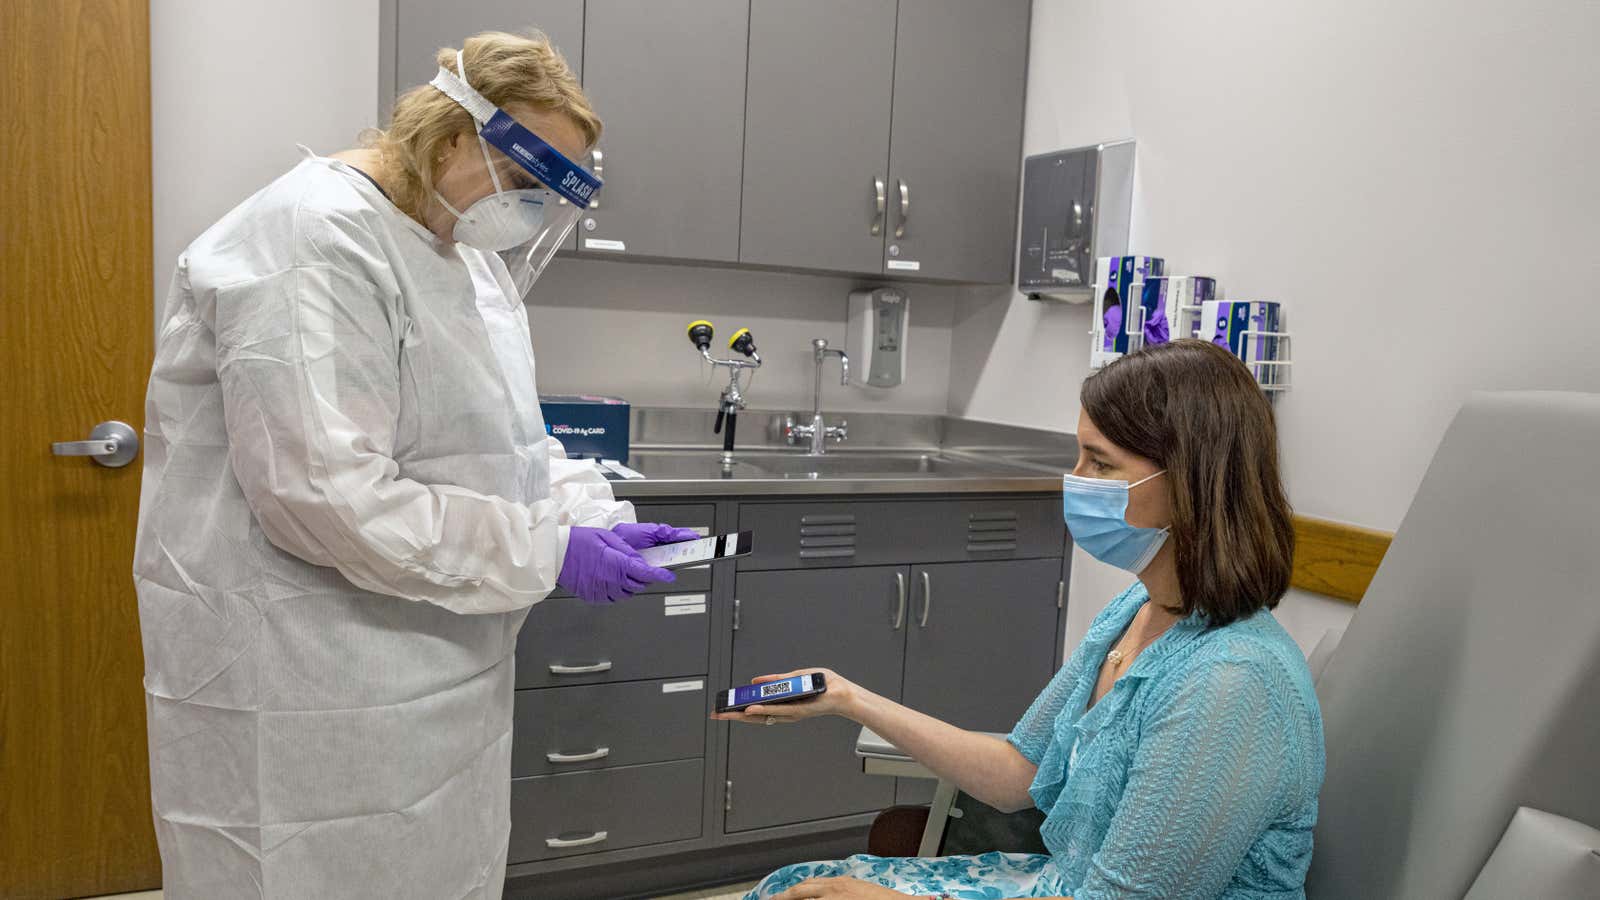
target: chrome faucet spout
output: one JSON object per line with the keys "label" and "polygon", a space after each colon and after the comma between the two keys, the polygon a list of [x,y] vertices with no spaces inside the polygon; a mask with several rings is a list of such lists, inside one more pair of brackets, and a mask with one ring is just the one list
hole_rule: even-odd
{"label": "chrome faucet spout", "polygon": [[786,423],[785,430],[788,442],[792,445],[805,438],[808,442],[808,454],[813,455],[823,455],[827,438],[843,442],[847,437],[847,423],[842,422],[837,426],[825,426],[821,411],[822,371],[826,358],[831,355],[838,357],[841,365],[841,385],[847,385],[849,377],[849,359],[844,351],[829,348],[827,339],[817,338],[812,341],[814,366],[814,381],[813,410],[810,423],[805,425],[796,424],[792,420]]}

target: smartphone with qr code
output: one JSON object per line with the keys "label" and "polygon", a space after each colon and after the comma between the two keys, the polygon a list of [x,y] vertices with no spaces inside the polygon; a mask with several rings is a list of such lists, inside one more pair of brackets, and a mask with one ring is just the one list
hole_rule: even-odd
{"label": "smartphone with qr code", "polygon": [[739,686],[725,691],[719,696],[717,709],[719,713],[738,711],[753,705],[791,702],[826,693],[826,685],[823,673],[807,673],[777,681]]}

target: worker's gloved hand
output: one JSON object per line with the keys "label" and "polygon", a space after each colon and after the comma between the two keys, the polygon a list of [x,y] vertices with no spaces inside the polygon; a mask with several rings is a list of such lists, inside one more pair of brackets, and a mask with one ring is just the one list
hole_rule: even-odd
{"label": "worker's gloved hand", "polygon": [[612,531],[635,550],[664,544],[676,543],[700,538],[699,532],[689,529],[654,523],[622,523],[613,527]]}
{"label": "worker's gloved hand", "polygon": [[607,529],[575,526],[570,529],[569,542],[557,583],[589,603],[615,602],[640,591],[653,582],[670,582],[676,579],[670,571],[648,565],[624,539]]}

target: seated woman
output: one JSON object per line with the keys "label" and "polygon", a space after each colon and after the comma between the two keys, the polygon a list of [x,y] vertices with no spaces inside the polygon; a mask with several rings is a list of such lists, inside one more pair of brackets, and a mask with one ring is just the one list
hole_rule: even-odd
{"label": "seated woman", "polygon": [[857,857],[785,867],[767,877],[748,898],[877,900],[908,895],[966,898],[1302,898],[1324,765],[1321,717],[1304,657],[1270,611],[1289,587],[1293,546],[1291,512],[1280,480],[1272,410],[1244,365],[1220,347],[1183,339],[1128,355],[1087,379],[1082,386],[1078,462],[1064,484],[1065,521],[1077,544],[1096,558],[1135,573],[1139,580],[1100,612],[1070,658],[1004,741],[966,731],[873,694],[828,671],[828,693],[809,701],[753,707],[718,718],[773,725],[831,713],[864,724],[970,795],[1004,811],[1035,805],[1047,814],[1040,833],[1050,855],[996,853],[938,859]]}

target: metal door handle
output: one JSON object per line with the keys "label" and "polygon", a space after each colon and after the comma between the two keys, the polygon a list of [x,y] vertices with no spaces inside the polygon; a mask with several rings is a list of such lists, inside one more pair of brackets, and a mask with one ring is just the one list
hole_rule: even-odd
{"label": "metal door handle", "polygon": [[[593,174],[597,179],[601,179],[604,171],[603,157],[603,153],[598,147],[592,151],[593,161]],[[598,197],[597,193],[590,201],[588,208],[593,209],[599,208]]]}
{"label": "metal door handle", "polygon": [[895,576],[897,585],[897,609],[894,621],[891,630],[898,630],[904,625],[907,608],[907,587],[904,573],[897,572]]}
{"label": "metal door handle", "polygon": [[590,674],[606,672],[612,670],[612,663],[608,661],[603,661],[595,664],[583,666],[569,666],[557,664],[551,664],[547,667],[552,675],[573,675]]}
{"label": "metal door handle", "polygon": [[546,844],[548,848],[559,849],[587,846],[597,844],[608,839],[608,831],[597,831],[586,837],[577,839],[565,840],[558,838],[546,838]]}
{"label": "metal door handle", "polygon": [[924,601],[922,613],[919,622],[919,628],[926,628],[931,608],[931,577],[928,571],[924,570],[921,574],[923,589]]}
{"label": "metal door handle", "polygon": [[875,202],[875,217],[870,232],[873,236],[879,236],[882,232],[886,210],[886,186],[882,177],[874,176]]}
{"label": "metal door handle", "polygon": [[59,456],[88,456],[101,465],[112,468],[125,466],[137,456],[139,445],[137,434],[129,425],[120,421],[111,420],[97,424],[92,430],[89,440],[52,443],[52,454]]}
{"label": "metal door handle", "polygon": [[897,239],[903,238],[909,213],[909,190],[905,180],[897,179],[900,198],[899,204],[900,210],[899,220],[894,234]]}
{"label": "metal door handle", "polygon": [[571,764],[595,761],[606,758],[610,751],[608,747],[600,747],[592,751],[580,754],[547,753],[547,761],[553,764]]}

